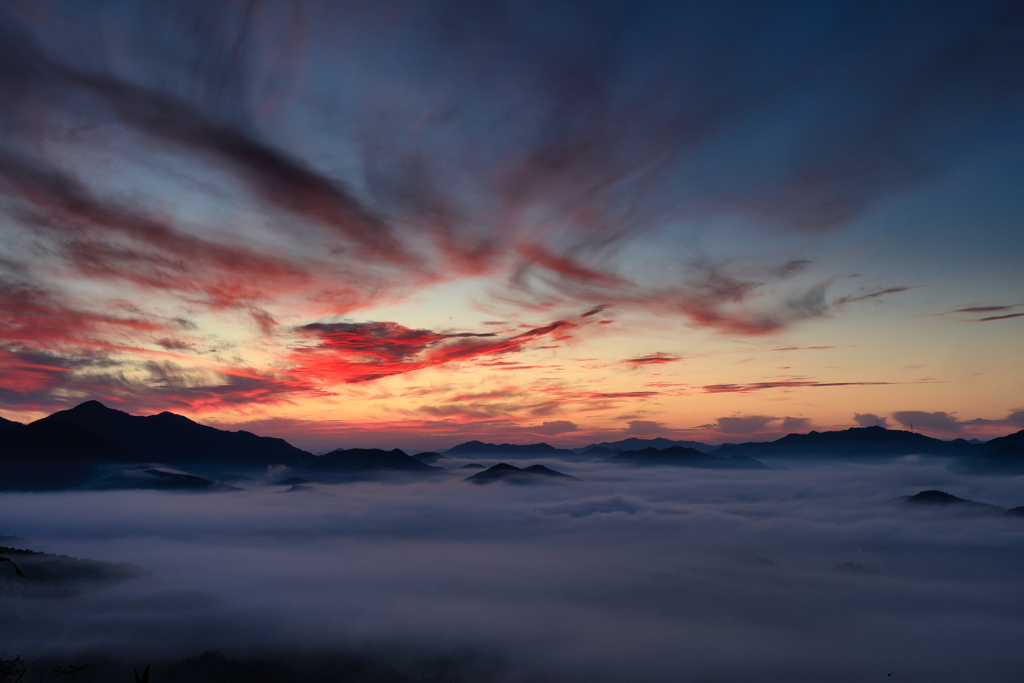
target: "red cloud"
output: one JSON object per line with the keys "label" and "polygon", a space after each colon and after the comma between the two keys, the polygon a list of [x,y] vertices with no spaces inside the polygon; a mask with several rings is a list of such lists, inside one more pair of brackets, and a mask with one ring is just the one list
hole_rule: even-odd
{"label": "red cloud", "polygon": [[556,322],[509,337],[500,338],[494,333],[442,333],[425,330],[414,330],[392,322],[348,323],[316,323],[300,327],[297,331],[317,341],[313,346],[294,348],[289,357],[295,373],[309,374],[328,384],[364,382],[449,363],[499,355],[518,351],[536,339],[548,336],[561,340],[575,324],[564,321]]}

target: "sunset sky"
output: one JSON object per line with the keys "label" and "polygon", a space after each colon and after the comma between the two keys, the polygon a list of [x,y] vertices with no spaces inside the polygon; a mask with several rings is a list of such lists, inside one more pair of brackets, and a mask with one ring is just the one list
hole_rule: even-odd
{"label": "sunset sky", "polygon": [[310,450],[363,446],[439,449],[472,439],[572,446],[633,436],[730,442],[876,423],[946,438],[988,438],[1024,429],[1024,10],[1019,2],[680,3],[676,2],[274,2],[13,0],[0,9],[0,416],[26,422],[91,399],[140,415],[169,410],[211,425],[279,436]]}

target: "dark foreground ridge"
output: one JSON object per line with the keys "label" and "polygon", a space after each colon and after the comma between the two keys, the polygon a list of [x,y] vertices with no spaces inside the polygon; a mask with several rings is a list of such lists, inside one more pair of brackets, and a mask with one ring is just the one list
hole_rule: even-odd
{"label": "dark foreground ridge", "polygon": [[[129,563],[115,563],[84,559],[19,548],[0,547],[0,555],[10,560],[0,565],[0,575],[3,579],[0,589],[0,597],[18,595],[22,597],[54,597],[43,592],[33,595],[31,591],[65,591],[76,590],[98,585],[114,584],[151,575],[150,571]],[[13,567],[15,562],[21,573],[17,575]],[[8,593],[19,589],[21,593]]]}
{"label": "dark foreground ridge", "polygon": [[487,469],[470,476],[464,480],[477,484],[486,484],[499,481],[517,484],[528,484],[554,480],[567,480],[576,478],[569,475],[553,470],[542,465],[534,465],[524,468],[519,468],[506,463],[499,463]]}
{"label": "dark foreground ridge", "polygon": [[611,462],[644,466],[657,466],[661,465],[715,469],[769,469],[764,463],[744,455],[735,455],[727,457],[706,453],[690,448],[678,446],[663,449],[647,448],[641,450],[625,451],[610,458]]}

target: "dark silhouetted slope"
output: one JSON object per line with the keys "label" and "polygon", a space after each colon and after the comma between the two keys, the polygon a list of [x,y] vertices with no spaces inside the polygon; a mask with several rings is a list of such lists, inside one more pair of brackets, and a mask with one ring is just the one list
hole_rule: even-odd
{"label": "dark silhouetted slope", "polygon": [[977,451],[983,453],[989,453],[1000,449],[1007,446],[1024,449],[1024,430],[1019,431],[1002,437],[998,437],[976,446]]}
{"label": "dark silhouetted slope", "polygon": [[694,449],[678,446],[663,449],[649,448],[622,452],[610,458],[611,462],[643,466],[662,465],[692,467],[712,469],[769,469],[764,463],[743,455],[737,455],[726,457],[705,453]]}
{"label": "dark silhouetted slope", "polygon": [[1009,444],[1005,442],[994,450],[975,455],[962,458],[959,462],[960,469],[975,473],[1012,474],[1024,473],[1024,448]]}
{"label": "dark silhouetted slope", "polygon": [[491,444],[478,441],[470,441],[456,446],[443,452],[446,457],[455,457],[478,456],[482,455],[505,458],[510,457],[516,458],[571,457],[575,458],[577,454],[570,450],[557,448],[545,443],[529,444]]}
{"label": "dark silhouetted slope", "polygon": [[0,488],[7,490],[56,490],[83,486],[95,477],[97,470],[106,464],[139,464],[145,461],[111,441],[70,423],[37,421],[28,425],[13,423],[6,425],[0,433]]}
{"label": "dark silhouetted slope", "polygon": [[64,422],[40,420],[28,425],[13,423],[5,428],[0,439],[0,461],[21,460],[64,462],[80,462],[141,463],[143,459],[112,441],[74,424]]}
{"label": "dark silhouetted slope", "polygon": [[300,465],[314,456],[291,445],[282,439],[258,436],[249,432],[221,430],[194,422],[186,417],[168,412],[147,416],[135,416],[125,412],[109,408],[96,401],[89,401],[71,409],[55,413],[39,422],[62,422],[76,425],[104,438],[147,461],[192,465],[227,464],[250,466],[265,466],[271,464]]}
{"label": "dark silhouetted slope", "polygon": [[540,483],[546,481],[575,479],[572,476],[553,470],[542,465],[534,465],[524,468],[519,468],[506,463],[500,463],[468,477],[464,480],[477,484],[485,484],[499,482],[522,484]]}

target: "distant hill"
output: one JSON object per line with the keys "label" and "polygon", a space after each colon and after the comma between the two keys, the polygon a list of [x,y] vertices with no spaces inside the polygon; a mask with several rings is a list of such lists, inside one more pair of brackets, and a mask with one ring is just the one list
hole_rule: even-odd
{"label": "distant hill", "polygon": [[528,458],[551,457],[556,458],[565,457],[576,458],[577,454],[571,450],[557,448],[545,443],[529,444],[520,445],[516,444],[493,444],[476,441],[462,443],[443,452],[446,457],[462,457],[483,455],[501,458]]}
{"label": "distant hill", "polygon": [[485,484],[499,482],[518,484],[526,484],[537,483],[545,481],[575,479],[571,476],[548,468],[542,465],[534,465],[524,468],[519,468],[506,463],[500,463],[464,479],[475,484]]}
{"label": "distant hill", "polygon": [[727,457],[702,452],[695,449],[678,446],[663,449],[645,448],[640,450],[624,451],[610,458],[610,462],[629,464],[642,466],[665,465],[717,469],[769,469],[764,463],[744,455],[735,455]]}
{"label": "distant hill", "polygon": [[659,437],[650,439],[633,437],[613,442],[604,442],[572,450],[578,453],[592,455],[594,449],[603,449],[619,452],[633,450],[641,450],[645,448],[655,448],[659,450],[676,446],[689,448],[704,452],[710,452],[718,447],[695,441],[689,441],[671,440]]}
{"label": "distant hill", "polygon": [[768,455],[789,456],[839,455],[846,456],[898,456],[915,454],[956,455],[974,453],[976,447],[963,440],[959,443],[948,442],[904,430],[892,430],[877,426],[851,428],[840,431],[819,432],[813,431],[806,434],[789,434],[772,442],[751,442],[739,444],[725,444],[713,451],[717,455],[735,455],[764,456]]}
{"label": "distant hill", "polygon": [[444,470],[428,465],[398,449],[387,451],[380,449],[338,449],[314,459],[298,470],[301,474],[313,481],[320,479],[349,478],[370,474],[405,473],[417,475],[432,475]]}
{"label": "distant hill", "polygon": [[183,416],[168,412],[147,416],[135,416],[125,412],[109,408],[97,401],[88,401],[71,409],[57,412],[37,422],[61,422],[75,425],[106,439],[145,461],[191,465],[225,464],[263,467],[274,464],[297,466],[309,461],[314,456],[291,445],[281,438],[261,437],[246,431],[227,431],[199,424]]}

